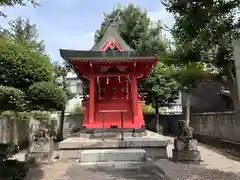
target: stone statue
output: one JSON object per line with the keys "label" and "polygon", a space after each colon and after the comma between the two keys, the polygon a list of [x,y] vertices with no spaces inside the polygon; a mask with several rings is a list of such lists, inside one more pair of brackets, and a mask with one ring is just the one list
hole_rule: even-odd
{"label": "stone statue", "polygon": [[174,149],[172,150],[173,154],[173,160],[176,161],[191,161],[198,162],[201,160],[200,151],[197,149],[198,143],[196,139],[193,139],[192,128],[191,128],[187,126],[185,121],[184,120],[180,120],[179,122],[178,120],[179,131],[180,129],[180,135],[176,138],[174,140]]}
{"label": "stone statue", "polygon": [[179,138],[182,139],[192,139],[193,137],[192,132],[192,128],[191,128],[187,126],[185,121],[183,120],[182,120],[178,121],[178,122],[180,133],[180,134]]}
{"label": "stone statue", "polygon": [[51,131],[47,129],[41,128],[42,129],[38,129],[34,134],[33,140],[36,141],[38,141],[46,139],[55,139],[57,134],[56,133],[55,131]]}

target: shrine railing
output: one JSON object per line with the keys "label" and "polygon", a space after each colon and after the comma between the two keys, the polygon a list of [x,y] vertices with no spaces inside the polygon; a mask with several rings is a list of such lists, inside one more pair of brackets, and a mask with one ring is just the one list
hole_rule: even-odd
{"label": "shrine railing", "polygon": [[124,118],[123,113],[127,112],[127,110],[99,110],[100,114],[101,112],[102,120],[102,139],[104,142],[104,135],[105,125],[104,127],[105,122],[104,122],[105,120],[104,115],[107,113],[114,113],[112,112],[116,113],[120,113],[121,117],[121,140],[124,140],[123,134],[124,136],[124,129],[123,131],[124,127]]}

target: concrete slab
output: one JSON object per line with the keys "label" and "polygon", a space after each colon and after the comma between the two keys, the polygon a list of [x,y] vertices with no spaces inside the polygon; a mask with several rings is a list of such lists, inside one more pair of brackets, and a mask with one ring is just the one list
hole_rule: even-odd
{"label": "concrete slab", "polygon": [[99,162],[118,161],[127,161],[142,162],[146,160],[146,151],[142,149],[96,149],[92,150],[83,150],[81,153],[80,158],[80,162],[82,163],[95,162]]}
{"label": "concrete slab", "polygon": [[120,137],[110,138],[106,137],[104,141],[100,138],[91,138],[93,139],[76,137],[69,138],[59,143],[59,147],[61,155],[60,154],[60,159],[75,159],[79,158],[79,154],[82,150],[101,149],[144,149],[147,153],[148,157],[150,157],[154,159],[161,158],[167,158],[167,153],[166,148],[169,141],[159,134],[153,133],[150,131],[146,131],[145,134],[147,135],[140,137],[134,137],[127,135],[129,134],[124,134],[124,141],[123,139],[122,141]]}
{"label": "concrete slab", "polygon": [[61,142],[60,141],[59,148],[62,149],[79,149],[106,148],[135,148],[160,147],[166,147],[168,143],[168,141],[164,139],[153,137],[125,137],[124,140],[118,139],[106,139],[103,141],[100,139],[95,139],[79,138],[75,137],[77,138],[69,138]]}

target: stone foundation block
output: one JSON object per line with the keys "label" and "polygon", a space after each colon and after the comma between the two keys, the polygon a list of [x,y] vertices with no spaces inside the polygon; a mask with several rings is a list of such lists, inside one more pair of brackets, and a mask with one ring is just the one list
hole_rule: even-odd
{"label": "stone foundation block", "polygon": [[60,155],[60,160],[63,161],[72,160],[70,159],[75,159],[75,160],[80,158],[80,156],[82,151],[81,149],[78,149],[74,150],[60,150],[59,157]]}
{"label": "stone foundation block", "polygon": [[173,160],[176,161],[190,161],[194,162],[201,161],[200,151],[196,150],[183,150],[179,151],[174,149],[172,150],[173,156]]}
{"label": "stone foundation block", "polygon": [[143,149],[95,149],[93,150],[84,150],[81,152],[80,161],[82,163],[95,162],[99,162],[118,161],[123,161],[142,162],[146,160],[146,151]]}

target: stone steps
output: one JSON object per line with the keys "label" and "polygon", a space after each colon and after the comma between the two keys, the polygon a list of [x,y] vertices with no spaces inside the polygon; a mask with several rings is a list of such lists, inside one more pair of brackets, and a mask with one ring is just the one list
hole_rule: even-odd
{"label": "stone steps", "polygon": [[90,163],[109,162],[117,162],[115,161],[122,162],[141,162],[146,161],[147,157],[146,152],[144,149],[94,149],[90,150],[83,150],[81,153],[80,158],[80,162],[83,163]]}

